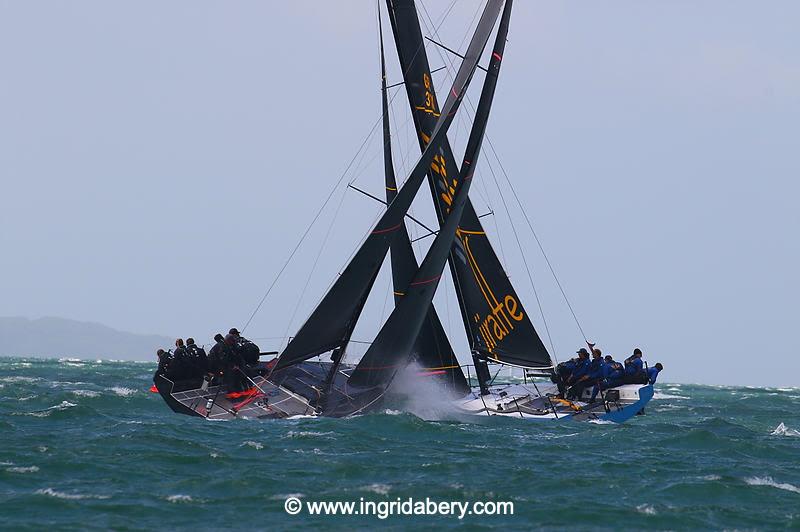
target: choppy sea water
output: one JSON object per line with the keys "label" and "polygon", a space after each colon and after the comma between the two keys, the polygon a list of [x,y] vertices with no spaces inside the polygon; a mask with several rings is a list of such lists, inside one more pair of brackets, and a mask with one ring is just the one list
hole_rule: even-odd
{"label": "choppy sea water", "polygon": [[[484,417],[471,422],[425,419],[395,410],[348,419],[209,422],[171,413],[159,396],[148,392],[154,364],[0,358],[0,529],[128,529],[260,529],[405,527],[540,529],[797,529],[800,523],[800,387],[786,389],[659,384],[647,413],[622,426],[573,422],[550,424]],[[303,501],[413,501],[514,502],[514,515],[416,516],[309,516],[305,510],[295,517],[284,512],[284,500],[291,495]]]}

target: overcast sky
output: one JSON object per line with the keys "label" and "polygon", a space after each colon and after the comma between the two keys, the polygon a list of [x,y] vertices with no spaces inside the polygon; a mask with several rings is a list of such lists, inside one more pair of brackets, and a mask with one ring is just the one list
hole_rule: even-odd
{"label": "overcast sky", "polygon": [[[0,316],[56,316],[103,323],[127,331],[204,338],[245,321],[380,115],[375,0],[273,2],[33,2],[0,0]],[[800,385],[799,325],[800,197],[800,4],[794,1],[554,2],[520,0],[515,3],[503,68],[488,133],[589,337],[620,359],[640,345],[650,363],[663,362],[667,381],[785,386]],[[280,348],[281,337],[295,332],[380,211],[381,205],[343,187],[348,182],[382,195],[379,139],[372,138],[333,196],[296,257],[247,330],[265,350]],[[536,282],[558,358],[565,359],[583,341],[516,206],[508,217],[499,191],[511,208],[514,201],[497,160],[484,154],[472,195],[478,213],[495,211],[483,221],[538,329],[544,329],[512,229],[513,221]],[[461,0],[442,23],[451,1],[425,0],[427,11],[446,45],[460,49],[480,1]],[[409,128],[406,94],[398,87],[392,104],[398,174],[408,172],[419,152]],[[437,296],[437,307],[463,362],[469,353],[448,285]],[[367,341],[387,312],[388,278],[382,275],[357,335]],[[459,158],[469,123],[461,117],[450,132]],[[427,49],[433,67],[458,65],[431,44]],[[434,224],[425,187],[414,213]],[[387,39],[391,81],[400,81],[392,41]],[[440,94],[448,88],[452,70],[434,74]]]}

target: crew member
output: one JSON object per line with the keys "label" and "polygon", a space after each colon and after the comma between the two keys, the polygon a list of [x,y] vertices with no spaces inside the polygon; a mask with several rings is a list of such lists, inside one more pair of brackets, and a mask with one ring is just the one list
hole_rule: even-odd
{"label": "crew member", "polygon": [[192,377],[202,377],[208,370],[208,358],[205,350],[201,347],[196,345],[194,338],[187,338],[186,343],[186,348],[187,358],[191,363]]}
{"label": "crew member", "polygon": [[224,356],[223,380],[229,393],[237,393],[249,388],[246,375],[243,370],[245,365],[236,344],[236,337],[230,333],[223,338]]}
{"label": "crew member", "polygon": [[585,375],[581,376],[570,389],[567,396],[568,399],[579,399],[582,395],[584,389],[595,384],[602,378],[604,365],[604,361],[602,357],[602,352],[598,349],[593,349],[592,360]]}
{"label": "crew member", "polygon": [[642,356],[642,352],[639,348],[635,348],[632,355],[625,360],[625,376],[624,380],[626,384],[637,384],[642,383],[644,375]]}
{"label": "crew member", "polygon": [[170,353],[162,349],[158,349],[157,352],[158,362],[158,366],[154,380],[159,375],[166,375],[171,361],[170,358]]}
{"label": "crew member", "polygon": [[589,359],[589,352],[584,348],[577,351],[578,359],[574,368],[566,381],[566,385],[573,385],[588,373],[590,364]]}
{"label": "crew member", "polygon": [[623,365],[613,360],[612,355],[607,355],[604,360],[604,364],[602,372],[602,379],[595,384],[592,391],[590,402],[594,402],[598,393],[602,390],[605,390],[619,386],[624,383],[624,369]]}
{"label": "crew member", "polygon": [[182,380],[188,378],[190,373],[190,365],[188,359],[187,354],[183,339],[179,338],[175,340],[175,349],[172,355],[173,362],[170,373],[172,374],[174,380]]}
{"label": "crew member", "polygon": [[223,336],[219,333],[214,336],[215,343],[211,348],[208,354],[207,360],[208,362],[208,370],[210,374],[217,375],[222,371],[225,365],[227,347],[225,345]]}
{"label": "crew member", "polygon": [[259,360],[260,350],[256,344],[242,336],[237,328],[231,328],[228,333],[235,338],[236,348],[246,365],[253,366],[258,364]]}
{"label": "crew member", "polygon": [[663,365],[660,363],[656,363],[654,367],[648,368],[646,372],[647,374],[649,384],[655,384],[656,381],[659,374],[663,369]]}

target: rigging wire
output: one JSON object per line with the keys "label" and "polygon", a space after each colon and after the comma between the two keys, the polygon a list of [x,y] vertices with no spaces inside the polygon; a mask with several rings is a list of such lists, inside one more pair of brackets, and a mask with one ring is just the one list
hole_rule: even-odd
{"label": "rigging wire", "polygon": [[352,166],[359,154],[373,134],[378,125],[381,123],[381,116],[379,116],[346,167],[332,188],[330,192],[303,233],[300,239],[291,252],[255,308],[242,328],[242,333],[246,330],[283,273],[319,218],[332,197]]}
{"label": "rigging wire", "polygon": [[522,204],[498,155],[491,141],[487,134],[486,140],[494,156],[497,161],[513,195],[539,248],[560,291],[584,340],[588,343],[588,339],[574,310],[558,277],[530,220]]}
{"label": "rigging wire", "polygon": [[328,226],[324,237],[317,253],[311,269],[307,277],[306,281],[300,294],[297,298],[297,302],[291,316],[284,333],[284,339],[288,338],[289,331],[293,323],[314,273],[315,272],[321,256],[328,242],[332,230],[335,225],[348,189],[344,188],[339,202],[335,211],[332,219]]}
{"label": "rigging wire", "polygon": [[[497,161],[505,178],[533,236],[571,314],[584,340],[589,341],[559,279],[529,218],[519,198],[487,132],[485,137],[494,157]],[[507,205],[492,167],[487,158],[487,164],[492,174],[504,205],[507,211],[514,235],[521,253],[542,317],[554,357],[555,351],[540,300],[515,226],[508,210]],[[452,68],[454,68],[452,58],[445,56],[437,46],[437,52],[442,60]],[[474,115],[474,107],[468,94],[464,98]],[[420,2],[427,18],[432,20],[423,2]],[[442,39],[438,36],[438,27],[433,29],[433,34],[438,41]],[[461,43],[458,48],[463,47],[463,38]],[[450,69],[447,69],[447,75],[450,76]],[[501,242],[501,253],[504,255]],[[497,223],[495,218],[495,227]]]}

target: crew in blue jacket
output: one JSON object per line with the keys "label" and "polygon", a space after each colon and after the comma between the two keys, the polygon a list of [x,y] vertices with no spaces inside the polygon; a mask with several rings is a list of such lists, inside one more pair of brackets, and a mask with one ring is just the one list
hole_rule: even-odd
{"label": "crew in blue jacket", "polygon": [[593,358],[587,369],[585,374],[580,377],[570,389],[567,395],[568,398],[580,398],[584,389],[594,384],[602,378],[605,364],[600,349],[593,349]]}
{"label": "crew in blue jacket", "polygon": [[605,357],[603,368],[602,379],[594,385],[591,397],[590,402],[594,402],[595,399],[600,390],[605,390],[622,385],[624,382],[624,369],[623,365],[613,360],[614,359],[610,354]]}
{"label": "crew in blue jacket", "polygon": [[649,384],[655,384],[656,381],[659,374],[663,369],[663,365],[660,363],[656,363],[654,367],[648,368],[647,372],[648,380]]}
{"label": "crew in blue jacket", "polygon": [[589,354],[586,349],[583,348],[578,351],[578,359],[571,374],[567,380],[567,385],[572,385],[587,375],[590,367]]}
{"label": "crew in blue jacket", "polygon": [[638,347],[633,351],[633,355],[627,358],[624,363],[625,365],[625,375],[624,379],[626,384],[642,383],[645,377],[644,373],[642,357],[642,352]]}

